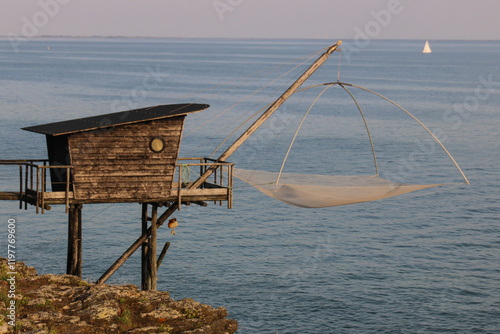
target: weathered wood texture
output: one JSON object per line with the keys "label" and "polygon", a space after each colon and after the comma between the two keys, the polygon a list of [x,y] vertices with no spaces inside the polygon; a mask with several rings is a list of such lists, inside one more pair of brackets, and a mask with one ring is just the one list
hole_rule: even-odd
{"label": "weathered wood texture", "polygon": [[12,201],[16,200],[16,201],[20,199],[20,192],[0,192],[0,200],[12,200]]}
{"label": "weathered wood texture", "polygon": [[66,273],[70,275],[74,275],[80,277],[82,276],[82,217],[81,213],[82,211],[82,207],[81,203],[76,205],[71,205],[69,209],[68,222],[68,245],[67,268]]}
{"label": "weathered wood texture", "polygon": [[[145,202],[153,198],[166,198],[170,196],[175,168],[175,163],[178,156],[185,115],[170,118],[145,122],[138,124],[123,125],[110,129],[89,131],[70,135],[68,140],[71,163],[74,167],[73,172],[74,191],[76,200],[100,200],[127,199]],[[165,143],[165,149],[159,153],[153,152],[150,148],[150,141],[155,138],[161,138]]]}
{"label": "weathered wood texture", "polygon": [[148,244],[148,262],[149,260],[148,267],[149,270],[148,275],[148,290],[157,291],[157,212],[158,206],[155,204],[152,205],[151,224],[151,233]]}
{"label": "weathered wood texture", "polygon": [[[148,249],[148,240],[142,243],[141,248],[141,290],[147,290],[148,288]],[[143,202],[142,207],[142,214],[141,218],[142,226],[142,235],[147,235],[148,227],[148,204]]]}
{"label": "weathered wood texture", "polygon": [[164,258],[167,252],[169,247],[170,247],[170,242],[166,242],[158,258],[157,263],[157,271],[161,265]]}

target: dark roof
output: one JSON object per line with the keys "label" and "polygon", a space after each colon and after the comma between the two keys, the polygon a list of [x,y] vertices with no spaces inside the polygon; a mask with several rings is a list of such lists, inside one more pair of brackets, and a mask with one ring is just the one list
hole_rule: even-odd
{"label": "dark roof", "polygon": [[120,125],[136,123],[152,120],[160,119],[188,114],[201,111],[210,107],[206,104],[174,104],[170,105],[162,105],[133,110],[113,113],[64,121],[22,128],[24,130],[55,136],[104,128],[112,127]]}

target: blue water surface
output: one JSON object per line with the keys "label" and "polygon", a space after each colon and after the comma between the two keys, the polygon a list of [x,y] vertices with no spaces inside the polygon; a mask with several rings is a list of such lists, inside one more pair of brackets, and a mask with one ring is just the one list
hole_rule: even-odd
{"label": "blue water surface", "polygon": [[[374,202],[320,209],[300,209],[270,198],[240,181],[235,181],[233,210],[211,203],[206,208],[190,205],[174,215],[181,222],[174,237],[166,227],[159,230],[159,243],[172,242],[159,273],[158,289],[169,291],[174,299],[190,298],[228,310],[230,317],[239,321],[240,333],[500,333],[500,191],[498,186],[500,155],[500,42],[442,41],[431,42],[433,53],[422,55],[423,41],[372,41],[362,48],[347,39],[343,45],[339,78],[337,52],[305,85],[340,81],[363,86],[394,100],[428,126],[446,146],[470,181],[469,187],[449,157],[414,120],[392,104],[356,87],[349,88],[360,104],[371,129],[381,176],[398,181],[421,183],[446,183],[450,185]],[[22,127],[166,103],[199,102],[212,105],[207,111],[187,116],[180,156],[208,156],[242,122],[279,96],[306,67],[291,69],[335,41],[314,40],[77,39],[31,39],[14,51],[8,39],[0,40],[1,159],[46,158],[45,137],[19,129]],[[356,106],[346,92],[338,86],[328,90],[311,111],[300,130],[285,167],[286,172],[335,175],[375,174],[373,159],[366,131]],[[98,204],[83,207],[83,278],[94,281],[140,236],[140,204]],[[59,205],[43,215],[19,209],[17,202],[1,202],[0,215],[5,227],[8,219],[16,219],[18,248],[17,259],[37,268],[38,274],[66,272],[67,216]],[[278,171],[295,130],[321,87],[295,95],[230,158],[239,168]],[[134,254],[109,282],[140,284],[140,254]],[[0,168],[1,191],[17,189],[17,169]],[[7,232],[2,231],[0,244],[5,257]]]}

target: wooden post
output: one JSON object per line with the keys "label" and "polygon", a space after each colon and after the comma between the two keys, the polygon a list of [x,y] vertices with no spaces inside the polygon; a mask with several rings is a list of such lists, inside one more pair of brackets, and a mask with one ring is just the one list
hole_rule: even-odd
{"label": "wooden post", "polygon": [[66,213],[68,213],[69,207],[69,199],[70,181],[70,168],[67,168],[66,171],[67,175],[66,180],[66,186],[65,197]]}
{"label": "wooden post", "polygon": [[141,290],[151,290],[156,291],[157,287],[157,212],[158,204],[152,204],[151,226],[148,230],[148,204],[143,202],[142,217],[142,234],[149,237],[142,243],[141,262]]}
{"label": "wooden post", "polygon": [[40,174],[40,170],[37,166],[37,170],[36,187],[36,212],[38,215],[39,211],[39,184]]}
{"label": "wooden post", "polygon": [[[141,290],[148,290],[147,282],[148,276],[148,242],[147,240],[141,244]],[[142,235],[147,235],[148,227],[148,204],[143,202],[142,207]]]}
{"label": "wooden post", "polygon": [[68,219],[68,245],[67,264],[67,268],[66,273],[70,275],[74,275],[80,277],[82,276],[82,245],[81,236],[82,232],[81,221],[81,216],[82,204],[77,204],[75,205],[70,205]]}
{"label": "wooden post", "polygon": [[[24,192],[27,197],[28,189],[28,175],[29,177],[28,171],[28,167],[29,166],[25,165],[25,192]],[[25,209],[26,211],[28,207],[28,203],[26,199],[25,204]]]}
{"label": "wooden post", "polygon": [[148,244],[149,276],[149,290],[156,291],[157,289],[157,211],[158,205],[153,203],[152,207],[151,224],[151,235]]}
{"label": "wooden post", "polygon": [[182,182],[182,165],[179,166],[178,184],[179,182],[178,191],[177,197],[178,197],[177,201],[178,205],[178,209],[180,212],[181,208],[181,200]]}
{"label": "wooden post", "polygon": [[23,177],[22,168],[22,164],[19,164],[19,168],[20,184],[20,194],[19,198],[20,200],[19,205],[19,209],[22,209],[23,199]]}
{"label": "wooden post", "polygon": [[77,206],[78,226],[77,231],[78,229],[78,234],[77,232],[78,238],[77,245],[78,259],[76,269],[77,267],[77,276],[81,278],[82,276],[82,266],[83,260],[82,253],[82,204],[79,204],[75,206]]}
{"label": "wooden post", "polygon": [[41,189],[42,187],[41,198],[41,211],[43,215],[45,210],[44,200],[45,202],[46,182],[46,168],[43,168],[41,178],[42,176],[42,182]]}
{"label": "wooden post", "polygon": [[69,208],[68,219],[68,234],[67,257],[67,265],[66,274],[73,274],[73,265],[76,261],[74,240],[76,239],[75,232],[75,206],[71,204]]}

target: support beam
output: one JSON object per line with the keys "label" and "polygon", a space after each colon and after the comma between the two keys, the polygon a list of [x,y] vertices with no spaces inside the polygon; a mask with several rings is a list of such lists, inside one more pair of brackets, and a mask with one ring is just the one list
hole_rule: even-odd
{"label": "support beam", "polygon": [[78,237],[77,246],[78,259],[76,269],[77,267],[77,276],[81,278],[82,276],[82,265],[83,261],[82,242],[82,204],[79,204],[77,209],[78,221],[77,233]]}
{"label": "support beam", "polygon": [[[106,282],[118,269],[148,238],[151,233],[151,226],[147,231],[147,232],[137,239],[122,255],[119,259],[117,259],[113,265],[96,281],[96,284],[102,284]],[[157,220],[157,227],[161,226],[165,221],[171,215],[177,210],[176,203],[173,203]]]}
{"label": "support beam", "polygon": [[157,270],[161,265],[163,260],[167,252],[169,247],[170,247],[170,242],[166,242],[159,257],[158,256],[157,265]]}
{"label": "support beam", "polygon": [[68,223],[68,246],[67,263],[67,267],[66,274],[82,277],[82,230],[81,216],[82,206],[83,205],[79,204],[69,206]]}
{"label": "support beam", "polygon": [[151,226],[151,231],[149,240],[148,245],[148,266],[149,270],[148,275],[148,290],[157,291],[157,210],[158,206],[155,204],[152,205]]}
{"label": "support beam", "polygon": [[[148,244],[147,240],[141,244],[141,290],[148,290],[147,282],[148,276],[148,260],[147,256],[148,252]],[[142,207],[142,235],[147,235],[148,229],[148,204],[143,202]]]}

